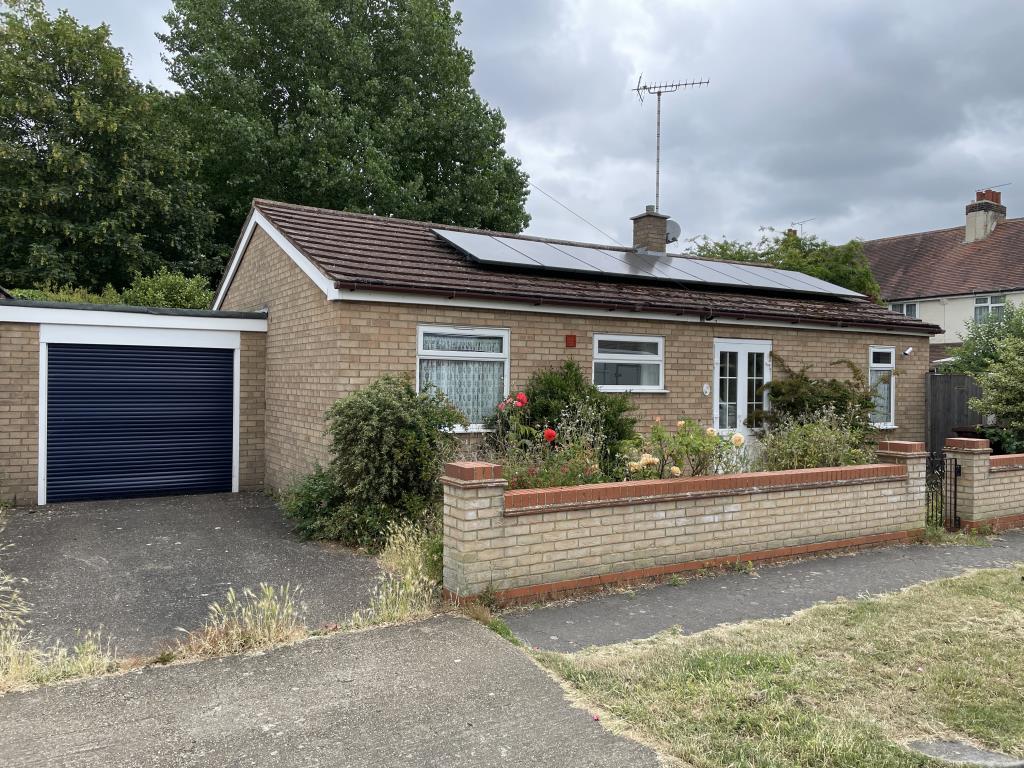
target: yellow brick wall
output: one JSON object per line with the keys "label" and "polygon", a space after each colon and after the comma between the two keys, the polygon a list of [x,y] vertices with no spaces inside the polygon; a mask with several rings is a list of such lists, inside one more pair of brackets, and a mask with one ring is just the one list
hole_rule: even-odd
{"label": "yellow brick wall", "polygon": [[[808,365],[812,376],[845,378],[850,371],[832,361],[847,358],[866,371],[869,345],[887,345],[897,349],[896,403],[898,429],[886,433],[887,439],[922,440],[925,429],[924,381],[928,364],[926,337],[704,323],[690,323],[453,308],[425,305],[330,301],[261,230],[257,229],[226,296],[223,308],[236,310],[269,309],[267,348],[267,483],[279,488],[326,457],[322,415],[337,398],[361,388],[384,373],[416,375],[416,328],[418,324],[461,325],[511,329],[511,384],[513,391],[524,384],[532,373],[571,358],[590,371],[593,333],[627,333],[665,336],[665,394],[638,394],[633,396],[642,425],[649,425],[657,415],[670,420],[683,417],[711,423],[713,398],[702,394],[702,384],[713,385],[713,339],[771,339],[774,352],[796,370]],[[565,335],[577,336],[577,348],[566,349]],[[900,352],[913,345],[915,353],[905,358]]]}
{"label": "yellow brick wall", "polygon": [[957,477],[957,511],[963,523],[976,525],[988,523],[997,523],[998,519],[1024,516],[1024,467],[992,467],[990,450],[957,450],[945,447],[945,455],[958,460],[961,474]]}
{"label": "yellow brick wall", "polygon": [[265,387],[264,383],[266,334],[258,332],[241,332],[240,337],[240,352],[239,443],[239,490],[257,490],[263,488],[265,479],[264,423],[265,419]]}
{"label": "yellow brick wall", "polygon": [[21,505],[36,504],[38,475],[39,329],[38,324],[0,323],[0,500]]}

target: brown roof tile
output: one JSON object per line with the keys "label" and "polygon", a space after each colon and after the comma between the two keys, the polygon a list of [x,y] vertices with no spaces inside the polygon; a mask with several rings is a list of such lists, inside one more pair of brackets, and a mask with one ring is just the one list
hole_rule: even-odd
{"label": "brown roof tile", "polygon": [[1000,222],[988,237],[972,243],[965,243],[965,226],[867,241],[863,245],[865,254],[880,286],[883,298],[890,302],[895,300],[996,292],[1024,289],[1024,217]]}
{"label": "brown roof tile", "polygon": [[[767,319],[794,323],[809,322],[839,326],[902,329],[912,333],[935,333],[939,327],[913,320],[863,300],[814,297],[792,294],[699,287],[638,279],[591,278],[476,265],[430,230],[442,225],[293,205],[259,199],[253,203],[285,237],[343,290],[377,290],[523,302],[534,305],[573,306],[728,317]],[[550,242],[565,242],[505,233],[489,233]],[[602,244],[603,249],[620,250]]]}

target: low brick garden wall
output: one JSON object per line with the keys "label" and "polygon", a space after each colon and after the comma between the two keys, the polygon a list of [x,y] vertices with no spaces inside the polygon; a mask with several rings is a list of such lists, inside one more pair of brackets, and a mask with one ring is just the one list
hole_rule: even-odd
{"label": "low brick garden wall", "polygon": [[985,439],[951,438],[945,441],[944,452],[947,458],[956,458],[961,468],[957,483],[957,506],[962,525],[966,529],[990,527],[996,530],[1024,526],[1024,454],[993,456],[989,441]]}
{"label": "low brick garden wall", "polygon": [[926,456],[923,443],[887,442],[880,445],[879,457],[887,464],[589,485],[572,487],[508,491],[499,466],[481,461],[446,464],[444,478],[444,586],[450,594],[462,598],[493,590],[503,604],[569,594],[611,584],[653,579],[677,572],[730,563],[783,558],[816,552],[918,538],[924,526]]}

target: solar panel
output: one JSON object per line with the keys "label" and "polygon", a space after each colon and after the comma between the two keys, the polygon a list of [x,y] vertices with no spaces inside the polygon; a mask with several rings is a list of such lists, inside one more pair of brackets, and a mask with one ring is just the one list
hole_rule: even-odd
{"label": "solar panel", "polygon": [[545,270],[603,275],[611,277],[632,277],[698,285],[709,285],[737,288],[748,288],[850,297],[863,297],[859,293],[799,272],[765,266],[623,251],[483,234],[434,229],[434,233],[472,259],[480,263]]}

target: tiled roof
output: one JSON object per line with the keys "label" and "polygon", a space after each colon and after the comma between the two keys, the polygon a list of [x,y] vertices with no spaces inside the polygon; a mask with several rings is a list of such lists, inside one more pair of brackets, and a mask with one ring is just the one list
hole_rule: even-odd
{"label": "tiled roof", "polygon": [[[471,261],[430,230],[441,225],[286,204],[258,199],[253,205],[302,253],[342,290],[387,291],[473,299],[503,300],[538,305],[567,306],[769,320],[886,329],[905,329],[912,333],[935,333],[939,327],[908,318],[865,300],[835,299],[759,291],[722,290],[638,279],[589,278],[570,274],[540,273],[511,268],[486,267]],[[501,233],[488,233],[551,242],[561,241]],[[617,249],[602,245],[605,250]]]}
{"label": "tiled roof", "polygon": [[1024,289],[1024,218],[1001,221],[985,239],[965,244],[965,226],[867,241],[862,246],[880,288],[883,298],[889,301],[895,300],[996,292]]}

